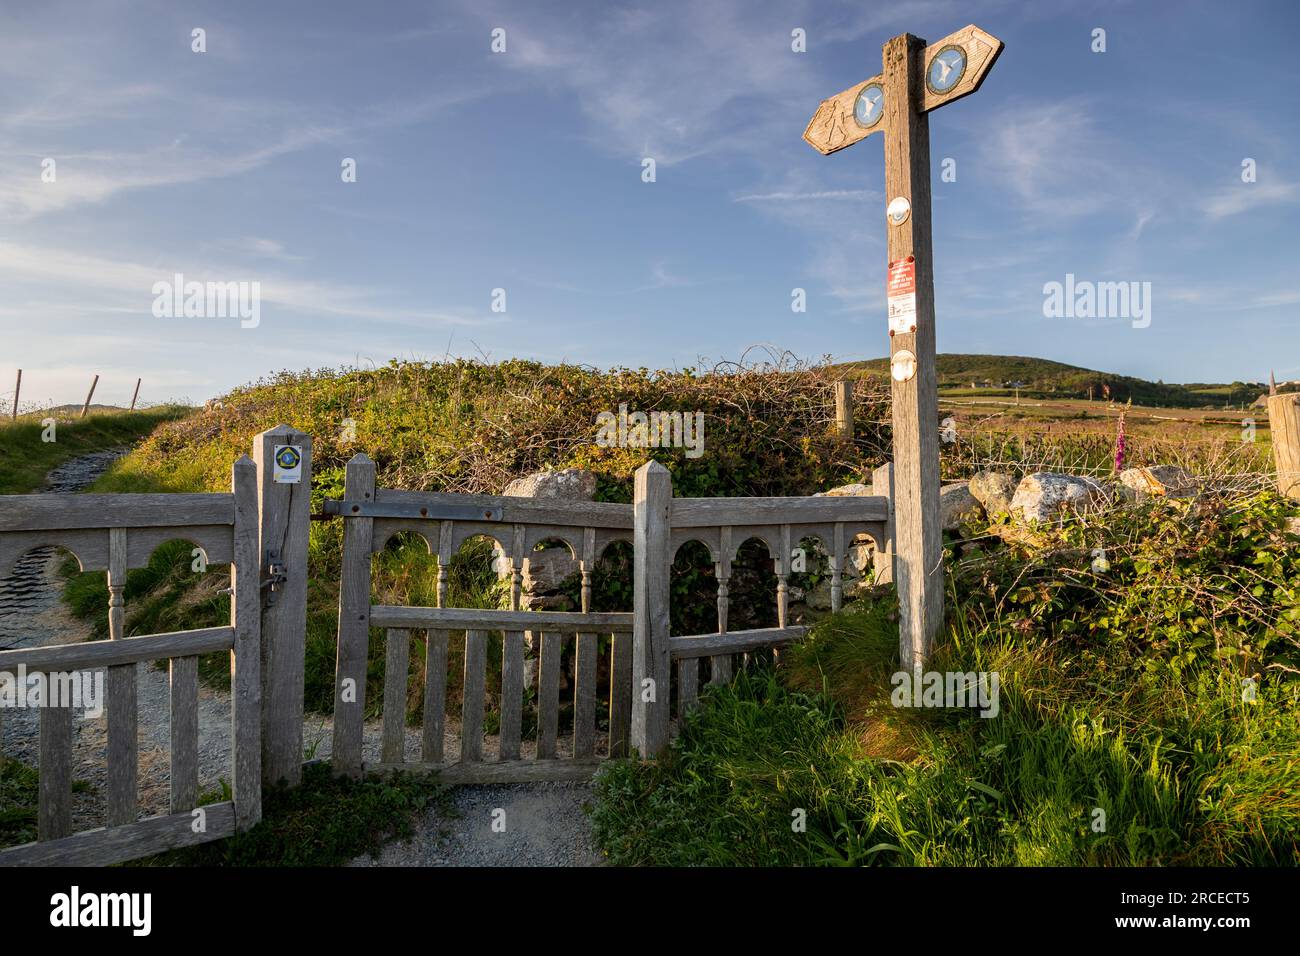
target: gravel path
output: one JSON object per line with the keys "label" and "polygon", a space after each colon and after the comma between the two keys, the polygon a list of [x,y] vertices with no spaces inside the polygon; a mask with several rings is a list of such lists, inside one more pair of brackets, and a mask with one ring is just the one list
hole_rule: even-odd
{"label": "gravel path", "polygon": [[[592,796],[590,784],[543,783],[458,787],[452,797],[456,816],[444,817],[434,809],[427,810],[412,840],[386,847],[377,860],[367,857],[354,861],[355,866],[601,866],[602,858],[592,843],[590,821],[582,809]],[[72,615],[61,599],[60,551],[42,547],[21,557],[8,577],[0,578],[0,649],[80,642],[91,636],[87,623]],[[137,667],[137,713],[139,760],[139,802],[142,817],[167,812],[169,798],[170,690],[167,669],[145,664]],[[103,826],[106,768],[107,718],[87,719],[81,713],[74,721],[73,778],[90,785],[74,793],[74,830]],[[199,791],[218,788],[230,775],[230,702],[228,693],[199,685]],[[0,753],[35,766],[38,758],[38,711],[6,709],[0,724]],[[93,483],[126,449],[121,449],[80,456],[59,466],[48,475],[46,492],[73,493]],[[307,715],[304,730],[306,756],[329,759],[333,724],[327,716]],[[367,762],[380,759],[382,723],[373,720],[364,727],[363,754]],[[445,751],[452,761],[459,755],[459,726],[449,714]],[[419,759],[421,729],[407,728],[407,759]],[[495,738],[487,737],[484,750],[488,760],[495,754]],[[560,739],[559,756],[567,755],[566,740]]]}
{"label": "gravel path", "polygon": [[427,810],[410,841],[386,845],[377,858],[360,857],[351,866],[405,866],[546,867],[603,865],[603,858],[593,843],[589,819],[582,808],[593,797],[590,783],[541,783],[458,787],[453,795],[454,818],[445,817],[435,809]]}

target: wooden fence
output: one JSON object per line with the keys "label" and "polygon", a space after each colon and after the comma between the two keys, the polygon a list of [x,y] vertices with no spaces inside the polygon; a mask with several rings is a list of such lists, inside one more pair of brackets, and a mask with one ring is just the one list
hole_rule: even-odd
{"label": "wooden fence", "polygon": [[[833,610],[842,606],[844,561],[858,534],[875,541],[877,582],[892,580],[892,473],[887,465],[874,475],[872,497],[674,499],[668,470],[653,461],[637,471],[633,504],[418,492],[377,488],[374,462],[360,454],[347,464],[344,498],[325,502],[326,513],[344,520],[332,754],[334,772],[355,776],[371,770],[437,770],[448,783],[587,779],[602,759],[627,755],[658,756],[668,744],[674,700],[678,717],[696,704],[701,680],[727,682],[736,656],[797,641],[805,631],[787,621],[792,552],[808,537],[818,541],[828,560]],[[0,575],[33,548],[55,545],[74,553],[82,569],[108,571],[110,640],[0,652],[0,672],[63,672],[107,668],[107,827],[72,834],[72,708],[42,707],[39,728],[39,840],[0,852],[0,865],[115,862],[225,837],[261,819],[261,784],[301,779],[311,440],[305,434],[281,425],[256,437],[253,461],[244,455],[232,468],[232,494],[13,496],[0,498]],[[126,637],[124,590],[127,570],[144,566],[157,546],[180,537],[201,547],[209,563],[231,565],[231,623],[202,630]],[[166,659],[170,667],[170,814],[138,820],[136,665]],[[232,715],[231,800],[198,808],[198,655],[231,651]],[[372,603],[372,558],[398,533],[417,534],[438,558],[436,607],[403,607]],[[669,636],[670,569],[678,549],[692,540],[708,548],[718,582],[716,632]],[[479,536],[494,541],[510,577],[508,610],[447,607],[450,560],[466,541]],[[762,540],[775,563],[777,627],[729,631],[729,583],[739,548],[750,539]],[[571,550],[581,574],[581,611],[521,610],[522,571],[538,547],[558,540]],[[591,611],[594,564],[615,541],[631,542],[634,556],[632,612]],[[385,669],[379,746],[365,753],[366,680],[372,627],[383,631]],[[423,726],[408,748],[406,730],[413,637],[423,649]],[[500,641],[498,726],[489,733],[489,635]],[[567,648],[573,648],[572,730],[562,736],[561,665]],[[453,642],[462,660],[460,714],[450,714],[448,668]],[[300,454],[300,477],[272,479],[273,463],[289,445]],[[535,674],[524,652],[526,641],[537,653]],[[608,695],[598,693],[601,672],[607,675]]]}
{"label": "wooden fence", "polygon": [[[0,574],[7,573],[19,556],[39,546],[59,546],[76,555],[82,571],[107,570],[110,640],[76,644],[22,648],[0,652],[0,672],[66,675],[84,669],[107,668],[107,826],[72,833],[73,707],[40,707],[38,841],[0,851],[0,865],[103,865],[225,837],[254,825],[261,817],[260,742],[260,602],[256,468],[246,455],[233,465],[231,494],[97,495],[29,495],[0,497]],[[206,552],[207,561],[231,565],[231,623],[227,626],[126,638],[124,589],[127,571],[146,565],[157,546],[177,538],[191,541]],[[232,799],[198,807],[198,655],[230,650],[232,695]],[[170,667],[170,813],[138,820],[137,665],[167,659]]]}
{"label": "wooden fence", "polygon": [[[856,535],[865,534],[874,542],[878,555],[890,556],[887,543],[891,527],[890,499],[884,496],[788,498],[674,498],[670,474],[664,466],[652,460],[636,472],[634,501],[634,619],[632,744],[642,756],[658,756],[668,744],[672,701],[676,699],[679,717],[697,703],[701,658],[709,658],[710,680],[723,683],[731,679],[733,655],[781,645],[803,638],[806,628],[788,624],[788,581],[794,548],[807,537],[817,540],[828,557],[833,610],[841,606],[843,561]],[[679,548],[688,541],[698,541],[710,550],[718,583],[718,630],[712,634],[669,636],[670,567]],[[773,559],[777,583],[777,628],[728,631],[728,606],[731,565],[741,545],[752,538],[763,541]],[[672,663],[676,663],[676,694],[671,693]],[[887,479],[888,467],[877,473],[876,486]]]}

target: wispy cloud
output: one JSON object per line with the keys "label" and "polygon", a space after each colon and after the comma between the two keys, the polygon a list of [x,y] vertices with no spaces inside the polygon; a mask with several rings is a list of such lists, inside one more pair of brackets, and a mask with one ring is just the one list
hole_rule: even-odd
{"label": "wispy cloud", "polygon": [[1287,182],[1261,182],[1247,183],[1243,182],[1225,188],[1208,197],[1203,204],[1204,211],[1211,221],[1216,221],[1250,211],[1259,207],[1293,203],[1300,200],[1300,184]]}
{"label": "wispy cloud", "polygon": [[0,241],[0,277],[13,286],[20,283],[54,283],[67,297],[55,299],[47,291],[44,298],[64,314],[78,314],[84,310],[124,312],[151,318],[152,286],[181,272],[188,281],[259,281],[262,301],[308,315],[343,317],[402,325],[475,327],[502,323],[502,317],[473,310],[375,306],[386,297],[383,289],[290,277],[265,271],[204,262],[181,261],[181,256],[165,263],[149,264]]}
{"label": "wispy cloud", "polygon": [[123,191],[193,183],[242,174],[280,157],[337,136],[337,129],[305,128],[288,132],[272,144],[234,154],[220,154],[184,146],[176,142],[137,153],[105,152],[50,156],[55,161],[53,182],[43,181],[41,158],[10,155],[3,157],[4,168],[0,175],[0,216],[12,222],[24,222],[41,215],[88,203],[100,203]]}
{"label": "wispy cloud", "polygon": [[272,239],[251,236],[225,241],[219,241],[213,244],[216,248],[225,249],[260,259],[270,259],[285,262],[303,262],[307,257],[289,254],[283,243]]}
{"label": "wispy cloud", "polygon": [[[1124,168],[1116,142],[1097,124],[1089,104],[1081,98],[1040,104],[1023,100],[1003,108],[988,126],[987,134],[981,140],[981,160],[1009,188],[1029,215],[1052,220],[1069,219],[1097,212],[1124,187]],[[1086,142],[1089,148],[1075,147]]]}
{"label": "wispy cloud", "polygon": [[813,109],[822,93],[807,58],[790,50],[791,17],[731,0],[635,9],[603,6],[599,18],[586,9],[562,15],[556,6],[528,8],[475,1],[466,9],[486,27],[503,27],[507,32],[507,52],[496,57],[504,68],[514,68],[573,95],[588,120],[592,140],[601,147],[627,157],[653,156],[660,165],[671,165],[711,153],[751,151],[767,138],[789,135],[789,115]]}
{"label": "wispy cloud", "polygon": [[879,194],[869,190],[826,190],[814,192],[774,192],[736,196],[732,202],[793,202],[846,199],[864,201],[878,199]]}

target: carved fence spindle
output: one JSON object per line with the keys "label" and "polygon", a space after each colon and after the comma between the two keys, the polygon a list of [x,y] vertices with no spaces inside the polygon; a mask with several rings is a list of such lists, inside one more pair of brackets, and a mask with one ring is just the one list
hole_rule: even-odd
{"label": "carved fence spindle", "polygon": [[[732,529],[728,524],[720,527],[720,546],[719,559],[715,566],[715,573],[717,581],[717,628],[719,633],[726,633],[728,629],[729,599],[729,583],[731,575],[731,562],[733,554]],[[718,655],[711,658],[711,684],[727,684],[732,678],[732,655]]]}
{"label": "carved fence spindle", "polygon": [[788,605],[788,576],[792,552],[791,527],[787,524],[783,524],[780,530],[781,552],[776,564],[777,586],[777,609],[778,627],[787,627]]}
{"label": "carved fence spindle", "polygon": [[[502,633],[502,676],[500,710],[499,754],[502,761],[519,759],[521,752],[522,719],[524,684],[524,635],[522,631],[505,629]],[[513,529],[510,571],[510,610],[519,611],[522,586],[522,553],[525,531],[523,525],[515,525]]]}
{"label": "carved fence spindle", "polygon": [[439,536],[436,593],[437,607],[447,607],[448,595],[448,572],[452,557],[452,538],[454,531],[454,522],[449,520],[440,522]]}
{"label": "carved fence spindle", "polygon": [[[586,759],[594,756],[596,686],[598,641],[595,633],[579,632],[576,637],[574,664],[574,711],[573,757],[577,759]],[[595,558],[595,529],[587,526],[583,531],[582,554],[580,560],[581,582],[581,611],[585,614],[591,611],[592,585],[592,571]]]}
{"label": "carved fence spindle", "polygon": [[835,522],[833,536],[833,544],[829,558],[831,601],[832,612],[837,613],[841,610],[843,593],[842,576],[842,564],[845,553],[844,526],[842,522]]}
{"label": "carved fence spindle", "polygon": [[[107,668],[108,683],[107,823],[112,827],[135,821],[137,813],[137,664],[122,664]],[[111,527],[108,531],[109,545],[109,561],[108,574],[110,640],[120,641],[125,638],[125,621],[124,592],[127,568],[127,529]]]}

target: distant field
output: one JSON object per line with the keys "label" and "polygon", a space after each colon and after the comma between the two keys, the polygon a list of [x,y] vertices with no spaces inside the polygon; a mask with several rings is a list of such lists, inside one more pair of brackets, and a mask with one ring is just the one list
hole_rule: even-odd
{"label": "distant field", "polygon": [[[1020,418],[1071,418],[1081,420],[1115,421],[1126,406],[1116,403],[1070,399],[1056,400],[1022,399],[1018,402],[1013,398],[957,395],[951,391],[940,394],[940,407],[955,409],[968,409],[974,414],[995,409],[1006,409],[1008,414]],[[1126,423],[1194,422],[1209,425],[1225,425],[1239,430],[1246,419],[1254,420],[1257,429],[1268,429],[1268,416],[1265,407],[1236,412],[1212,408],[1151,407],[1135,405],[1127,409]]]}
{"label": "distant field", "polygon": [[[1099,403],[1108,399],[1156,407],[1216,408],[1250,406],[1267,387],[1261,382],[1168,384],[1031,357],[950,353],[937,355],[937,371],[940,394],[947,397],[1015,397],[1019,382],[1020,397],[1051,401],[1095,398]],[[888,359],[880,358],[866,361],[845,363],[836,368],[850,375],[883,380],[888,376]]]}
{"label": "distant field", "polygon": [[1237,413],[1208,408],[1128,407],[1115,403],[1062,400],[1049,401],[979,397],[955,398],[940,396],[940,411],[952,438],[944,444],[942,465],[945,477],[957,479],[990,467],[1021,474],[1033,470],[1061,471],[1105,477],[1113,474],[1121,411],[1124,415],[1125,466],[1178,464],[1201,476],[1215,476],[1244,487],[1258,483],[1271,467],[1271,447],[1267,416],[1261,408]]}

